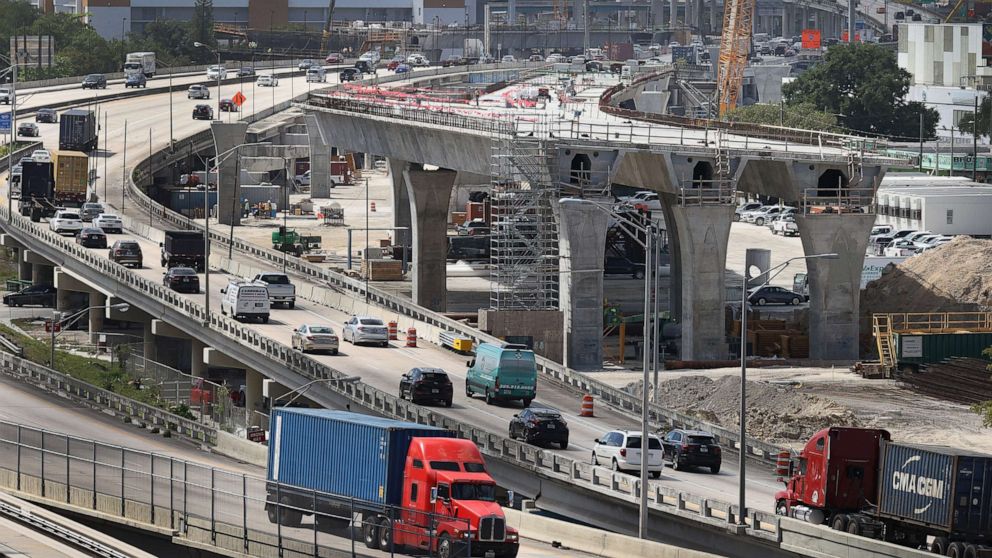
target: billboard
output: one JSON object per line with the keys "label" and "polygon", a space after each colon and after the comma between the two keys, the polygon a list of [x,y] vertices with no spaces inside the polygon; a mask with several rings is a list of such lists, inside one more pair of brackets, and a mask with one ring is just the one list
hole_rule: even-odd
{"label": "billboard", "polygon": [[821,34],[819,30],[813,29],[804,29],[801,34],[801,45],[803,49],[817,49],[821,48]]}
{"label": "billboard", "polygon": [[17,60],[20,66],[43,67],[53,65],[55,56],[55,48],[53,36],[40,36],[16,35],[10,37],[9,51],[11,60]]}

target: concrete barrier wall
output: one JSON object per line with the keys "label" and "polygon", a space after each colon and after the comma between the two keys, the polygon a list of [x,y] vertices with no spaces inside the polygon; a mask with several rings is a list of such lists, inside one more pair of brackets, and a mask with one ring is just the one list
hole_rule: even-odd
{"label": "concrete barrier wall", "polygon": [[267,468],[267,459],[268,447],[259,443],[253,442],[227,432],[218,430],[216,442],[212,449],[216,453],[242,461],[263,468]]}
{"label": "concrete barrier wall", "polygon": [[564,544],[563,548],[575,550],[606,558],[623,558],[640,557],[663,558],[714,558],[718,555],[697,551],[601,530],[525,512],[504,508],[508,525],[517,530],[522,537],[550,544],[556,542]]}
{"label": "concrete barrier wall", "polygon": [[790,518],[781,518],[779,523],[780,545],[782,549],[806,556],[823,558],[844,557],[900,558],[920,558],[933,557],[931,553],[833,530],[827,527],[814,525]]}
{"label": "concrete barrier wall", "polygon": [[[30,155],[34,150],[43,148],[43,143],[35,141],[31,143],[27,146],[13,152],[11,159],[15,165],[19,162],[22,157]],[[0,172],[8,170],[8,157],[5,155],[0,158]]]}

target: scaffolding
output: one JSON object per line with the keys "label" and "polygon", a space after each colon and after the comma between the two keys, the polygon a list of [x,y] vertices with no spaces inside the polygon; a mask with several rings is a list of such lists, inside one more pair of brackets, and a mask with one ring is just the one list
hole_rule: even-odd
{"label": "scaffolding", "polygon": [[545,141],[531,138],[494,137],[492,145],[491,170],[492,183],[491,196],[491,251],[490,304],[493,310],[558,310],[559,279],[558,274],[558,230],[556,217],[553,209],[559,197],[558,182],[551,177],[553,158]]}

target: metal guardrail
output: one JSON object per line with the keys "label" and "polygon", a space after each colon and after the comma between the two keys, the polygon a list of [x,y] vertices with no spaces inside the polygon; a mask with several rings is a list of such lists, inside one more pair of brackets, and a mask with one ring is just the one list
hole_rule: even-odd
{"label": "metal guardrail", "polygon": [[109,558],[128,558],[128,555],[107,546],[76,531],[32,513],[17,506],[4,502],[0,502],[0,513],[17,522],[30,526],[32,529],[46,533],[94,555]]}
{"label": "metal guardrail", "polygon": [[888,317],[891,331],[899,333],[945,333],[968,332],[983,332],[992,331],[992,312],[936,312],[934,313],[893,313],[881,314]]}

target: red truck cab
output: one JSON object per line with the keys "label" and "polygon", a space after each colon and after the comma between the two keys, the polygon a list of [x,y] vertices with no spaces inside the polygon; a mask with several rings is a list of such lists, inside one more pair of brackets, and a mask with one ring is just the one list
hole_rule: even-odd
{"label": "red truck cab", "polygon": [[786,485],[786,490],[776,492],[776,514],[785,515],[816,524],[821,524],[830,521],[832,517],[847,513],[860,511],[874,504],[878,493],[878,473],[882,442],[891,438],[886,430],[845,427],[830,427],[819,431],[811,437],[797,457],[789,460],[786,467],[780,460],[779,474]]}
{"label": "red truck cab", "polygon": [[[483,458],[475,444],[468,440],[453,438],[433,438],[413,437],[408,450],[403,491],[401,524],[394,529],[394,543],[431,551],[440,557],[466,554],[456,551],[471,546],[471,554],[477,556],[493,556],[497,558],[512,558],[517,555],[519,540],[517,531],[508,527],[500,505],[496,500],[496,483],[486,471]],[[432,530],[436,532],[434,548],[430,548]]]}

